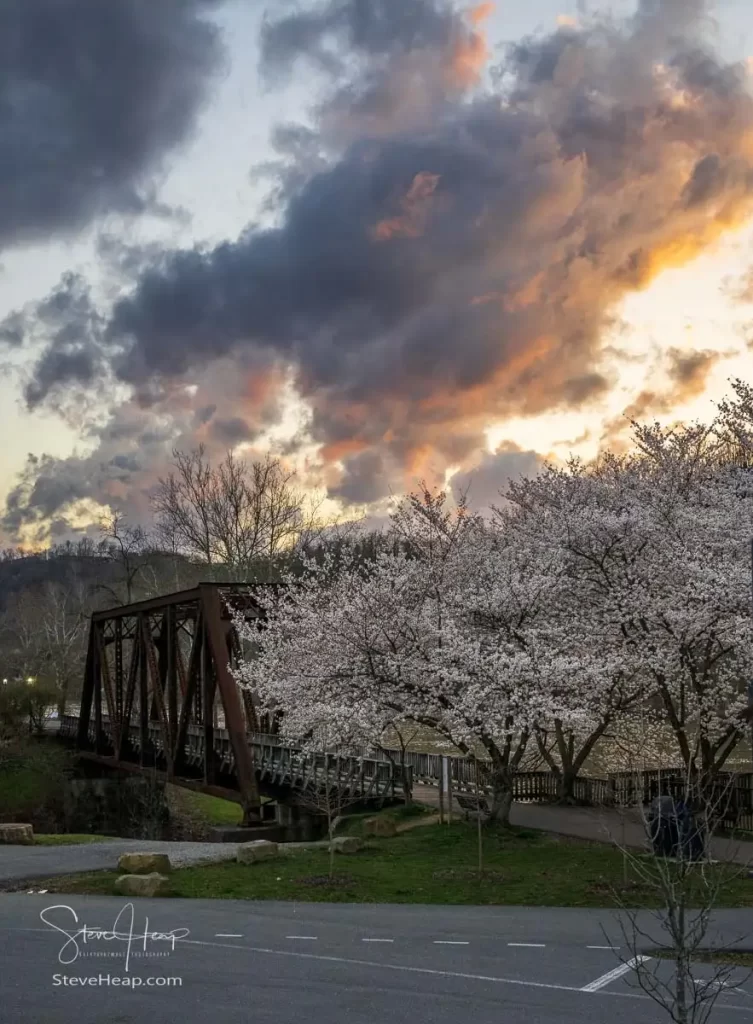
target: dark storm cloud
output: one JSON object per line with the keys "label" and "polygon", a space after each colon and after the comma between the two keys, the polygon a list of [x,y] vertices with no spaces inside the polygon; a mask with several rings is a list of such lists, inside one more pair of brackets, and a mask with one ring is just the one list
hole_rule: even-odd
{"label": "dark storm cloud", "polygon": [[15,345],[42,343],[42,351],[30,372],[30,378],[24,387],[24,395],[28,408],[33,409],[52,395],[58,394],[71,385],[86,386],[101,379],[107,372],[107,354],[102,347],[101,336],[105,321],[93,302],[89,285],[80,274],[66,273],[55,290],[43,301],[32,305],[25,310],[12,313],[0,325],[0,339],[12,340]]}
{"label": "dark storm cloud", "polygon": [[[663,268],[685,262],[753,212],[753,101],[741,67],[723,65],[706,46],[705,5],[694,0],[647,0],[628,22],[592,22],[523,40],[508,50],[491,89],[478,77],[488,53],[483,35],[484,4],[463,16],[440,4],[334,2],[303,6],[264,29],[264,67],[288,70],[303,53],[331,72],[331,86],[307,132],[286,134],[290,181],[276,228],[252,228],[212,249],[166,252],[142,273],[133,291],[115,304],[106,325],[96,324],[94,349],[108,352],[107,372],[134,386],[147,408],[168,381],[205,372],[218,358],[233,361],[249,353],[294,367],[297,391],[311,407],[310,429],[325,462],[337,468],[339,493],[353,502],[408,488],[425,472],[439,479],[449,466],[469,463],[483,448],[490,421],[577,406],[602,395],[608,383],[598,368],[606,333],[625,294],[645,285]],[[410,10],[409,26],[398,31],[387,15]]]}
{"label": "dark storm cloud", "polygon": [[304,57],[333,74],[343,73],[347,59],[354,54],[375,56],[397,51],[406,52],[446,43],[457,18],[451,4],[435,0],[331,0],[314,5],[305,5],[275,20],[267,20],[263,26],[260,43],[262,72],[269,77],[288,73],[297,58]]}
{"label": "dark storm cloud", "polygon": [[375,501],[383,496],[382,483],[384,475],[384,465],[381,457],[377,452],[368,451],[349,459],[343,477],[337,486],[330,488],[331,496],[343,498],[346,502],[369,503]]}
{"label": "dark storm cloud", "polygon": [[217,28],[208,18],[222,0],[116,0],[4,0],[0,5],[0,248],[47,239],[51,234],[75,231],[105,212],[173,214],[155,201],[151,178],[167,152],[189,137],[212,76],[221,67],[222,51]]}
{"label": "dark storm cloud", "polygon": [[276,422],[274,376],[262,374],[264,363],[249,353],[230,362],[217,361],[202,372],[199,382],[170,381],[156,401],[145,407],[134,396],[111,409],[109,421],[102,426],[100,416],[84,419],[81,440],[94,449],[88,454],[60,458],[31,456],[8,498],[5,514],[0,519],[0,530],[10,539],[43,543],[50,538],[50,521],[59,523],[75,521],[84,498],[105,506],[118,507],[132,523],[148,523],[151,515],[150,497],[158,479],[171,471],[174,450],[187,451],[202,442],[210,459],[222,459],[228,448],[227,435],[216,436],[212,419],[218,407],[222,407],[225,431],[240,433],[242,420],[244,439],[257,437],[263,426]]}
{"label": "dark storm cloud", "polygon": [[23,344],[26,331],[26,322],[23,314],[19,310],[7,316],[0,324],[0,342],[11,347],[16,347]]}
{"label": "dark storm cloud", "polygon": [[242,417],[215,418],[211,424],[211,433],[219,441],[233,447],[241,442],[251,440],[256,433]]}
{"label": "dark storm cloud", "polygon": [[30,454],[25,468],[18,481],[6,497],[6,508],[3,520],[4,528],[12,534],[16,534],[20,526],[51,517],[60,509],[89,496],[97,490],[98,483],[94,478],[91,466],[77,458],[59,460],[48,456],[37,457]]}

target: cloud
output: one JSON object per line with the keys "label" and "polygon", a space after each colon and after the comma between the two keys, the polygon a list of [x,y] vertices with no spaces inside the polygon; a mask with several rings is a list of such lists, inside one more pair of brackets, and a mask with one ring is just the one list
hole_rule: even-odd
{"label": "cloud", "polygon": [[244,418],[239,416],[215,418],[212,422],[212,433],[216,439],[232,448],[241,442],[250,440],[255,436],[255,432]]}
{"label": "cloud", "polygon": [[155,3],[132,0],[104,3],[94,0],[3,0],[0,11],[0,250],[78,230],[107,212],[172,214],[156,200],[153,178],[166,154],[189,137],[211,80],[221,67],[223,52],[217,28],[209,17],[222,0],[161,0]]}
{"label": "cloud", "polygon": [[753,268],[750,268],[744,275],[734,282],[728,281],[726,290],[729,295],[740,302],[753,303]]}
{"label": "cloud", "polygon": [[[707,8],[698,0],[644,0],[634,17],[622,22],[593,19],[521,40],[508,48],[492,76],[481,74],[490,49],[484,33],[488,4],[462,13],[446,2],[333,0],[307,5],[267,23],[262,36],[262,65],[271,82],[313,62],[325,84],[306,129],[281,131],[279,216],[273,228],[252,227],[212,248],[164,251],[142,271],[131,292],[116,301],[103,324],[81,315],[92,328],[90,351],[108,354],[95,365],[151,402],[164,389],[205,373],[218,359],[229,364],[253,354],[266,365],[291,367],[296,390],[310,410],[309,433],[331,470],[332,491],[349,501],[372,500],[412,486],[421,475],[440,481],[449,467],[471,465],[483,448],[488,424],[512,416],[579,407],[602,396],[609,385],[601,370],[604,339],[626,294],[645,286],[665,267],[683,265],[753,213],[753,102],[742,65],[725,65],[707,44]],[[705,355],[699,368],[677,366],[673,395],[693,386],[712,357]],[[53,383],[40,365],[41,392],[52,393]],[[71,359],[60,370],[68,389],[75,366]],[[19,319],[9,319],[4,330],[18,333]],[[247,419],[242,403],[232,414]]]}
{"label": "cloud", "polygon": [[[66,458],[29,455],[26,466],[6,498],[6,508],[0,520],[0,532],[8,538],[41,544],[50,539],[51,520],[56,522],[56,536],[61,536],[65,523],[70,533],[81,518],[77,509],[84,500],[99,506],[119,507],[131,522],[147,524],[151,521],[150,497],[160,477],[170,472],[173,449],[187,450],[202,442],[210,458],[221,459],[231,446],[257,438],[263,429],[279,422],[282,413],[281,400],[285,382],[285,367],[273,367],[250,354],[243,359],[216,361],[194,385],[174,381],[144,403],[138,394],[114,407],[103,425],[96,417],[88,417],[82,436],[82,450]],[[261,454],[251,452],[251,459]]]}
{"label": "cloud", "polygon": [[500,445],[494,453],[485,452],[479,462],[471,471],[459,471],[450,478],[449,486],[456,500],[465,492],[470,508],[475,512],[488,512],[492,505],[499,506],[505,504],[503,496],[509,482],[522,476],[529,477],[536,475],[545,461],[545,457],[534,450],[524,450],[510,441]]}
{"label": "cloud", "polygon": [[71,388],[76,394],[95,383],[99,386],[108,373],[108,355],[103,346],[101,335],[107,319],[96,308],[88,282],[79,274],[69,272],[64,275],[56,288],[43,301],[31,304],[24,310],[12,313],[0,325],[0,339],[14,346],[26,345],[42,351],[26,371],[26,381],[23,394],[28,408],[34,410],[45,401],[58,407],[70,397]]}
{"label": "cloud", "polygon": [[703,394],[710,373],[715,365],[723,358],[737,354],[736,350],[726,351],[679,349],[671,346],[665,354],[659,353],[659,360],[651,376],[660,370],[662,360],[665,364],[665,375],[669,383],[663,388],[648,388],[641,390],[634,400],[625,408],[620,416],[610,420],[604,426],[601,439],[602,447],[611,443],[613,447],[623,448],[627,442],[625,438],[619,439],[629,429],[631,422],[640,422],[651,416],[670,413],[677,407]]}

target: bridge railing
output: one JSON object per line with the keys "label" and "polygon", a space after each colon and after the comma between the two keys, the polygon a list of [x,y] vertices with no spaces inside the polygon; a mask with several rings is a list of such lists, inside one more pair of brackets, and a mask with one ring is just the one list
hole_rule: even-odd
{"label": "bridge railing", "polygon": [[[253,750],[255,766],[261,780],[299,790],[324,790],[325,782],[364,799],[377,799],[399,796],[402,791],[402,779],[389,761],[372,758],[306,752],[299,748],[284,744],[278,735],[249,734],[248,741]],[[235,770],[235,756],[228,731],[217,727],[213,732],[213,746],[220,772],[233,774]],[[201,726],[190,725],[187,730],[183,759],[188,765],[199,767],[204,763],[205,734]],[[149,744],[155,760],[166,764],[163,733],[159,723],[149,723],[148,732]],[[78,735],[79,718],[69,715],[61,718],[59,736],[74,741]],[[102,716],[102,737],[113,754],[115,750],[114,727],[107,717]],[[141,751],[141,735],[139,725],[130,725],[128,738],[130,748],[138,755]],[[94,722],[89,722],[88,741],[93,748],[96,744],[96,728]]]}

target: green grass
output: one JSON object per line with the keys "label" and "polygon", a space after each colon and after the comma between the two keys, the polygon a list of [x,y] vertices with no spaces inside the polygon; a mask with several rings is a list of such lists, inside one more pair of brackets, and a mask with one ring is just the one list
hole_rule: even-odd
{"label": "green grass", "polygon": [[0,810],[5,821],[25,821],[45,807],[60,803],[66,772],[70,765],[69,753],[48,742],[29,739],[23,742],[17,742],[0,751]]}
{"label": "green grass", "polygon": [[52,846],[63,845],[88,844],[100,842],[113,841],[114,837],[92,834],[34,834],[34,845]]}
{"label": "green grass", "polygon": [[181,802],[188,810],[198,818],[213,826],[233,826],[240,825],[242,818],[242,808],[240,804],[202,793],[181,788],[180,795]]}
{"label": "green grass", "polygon": [[[613,906],[615,886],[628,907],[657,906],[656,895],[633,881],[623,886],[623,859],[619,851],[598,843],[589,843],[531,832],[506,833],[496,829],[484,834],[485,875],[478,878],[475,827],[458,821],[451,826],[431,825],[405,832],[393,838],[369,840],[358,854],[336,857],[336,879],[329,883],[327,850],[309,850],[249,866],[228,863],[181,869],[171,875],[172,894],[182,897],[317,901],[599,907]],[[81,876],[51,879],[43,884],[52,892],[112,894],[116,872],[99,872]],[[729,872],[730,881],[722,888],[724,907],[753,907],[753,882],[733,877]]]}
{"label": "green grass", "polygon": [[[714,950],[697,950],[692,959],[696,962],[729,965],[753,969],[753,951],[746,951],[718,949]],[[648,955],[664,959],[674,959],[675,955],[673,950],[665,948],[647,950]]]}

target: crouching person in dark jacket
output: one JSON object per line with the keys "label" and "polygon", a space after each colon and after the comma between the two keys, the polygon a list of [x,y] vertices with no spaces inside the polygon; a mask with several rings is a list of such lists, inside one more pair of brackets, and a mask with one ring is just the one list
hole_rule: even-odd
{"label": "crouching person in dark jacket", "polygon": [[655,798],[651,803],[648,820],[650,837],[654,853],[658,856],[674,857],[678,849],[680,838],[676,803],[670,795],[665,794]]}

